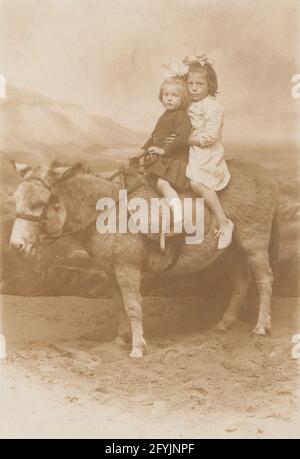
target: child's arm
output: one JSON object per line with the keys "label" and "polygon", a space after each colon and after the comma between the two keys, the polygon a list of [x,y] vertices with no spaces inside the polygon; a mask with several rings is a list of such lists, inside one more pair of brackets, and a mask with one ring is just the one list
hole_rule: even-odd
{"label": "child's arm", "polygon": [[220,131],[222,127],[223,121],[223,108],[214,104],[208,108],[205,114],[205,121],[204,128],[199,132],[193,131],[189,138],[189,145],[193,145],[203,147],[209,147],[216,143],[220,135]]}
{"label": "child's arm", "polygon": [[150,148],[153,144],[152,134],[151,136],[142,147],[141,150],[144,150],[146,153],[149,147]]}
{"label": "child's arm", "polygon": [[141,152],[142,151],[150,153],[156,153],[154,154],[164,155],[165,153],[165,149],[154,145],[153,146],[154,142],[152,137],[151,137],[142,148]]}
{"label": "child's arm", "polygon": [[154,146],[155,144],[155,140],[154,138],[155,134],[159,128],[159,125],[162,117],[160,117],[157,122],[154,129],[146,143],[145,143],[141,149],[141,150],[145,150],[143,151],[147,152],[149,148]]}
{"label": "child's arm", "polygon": [[185,112],[179,112],[174,121],[174,140],[170,143],[165,145],[165,153],[172,155],[173,152],[177,151],[181,148],[187,146],[188,144],[189,135],[191,130],[191,123],[189,118]]}

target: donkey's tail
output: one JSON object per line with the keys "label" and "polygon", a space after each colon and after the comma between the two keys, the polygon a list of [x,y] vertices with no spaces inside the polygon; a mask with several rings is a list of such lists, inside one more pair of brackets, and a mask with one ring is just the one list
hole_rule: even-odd
{"label": "donkey's tail", "polygon": [[277,210],[274,216],[272,224],[270,241],[269,246],[269,259],[270,263],[273,273],[276,273],[276,269],[278,264],[279,256],[279,251],[280,247],[279,242],[279,221],[278,212]]}

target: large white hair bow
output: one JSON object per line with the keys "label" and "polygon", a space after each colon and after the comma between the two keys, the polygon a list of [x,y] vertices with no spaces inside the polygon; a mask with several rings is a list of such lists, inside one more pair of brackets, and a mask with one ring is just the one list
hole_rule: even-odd
{"label": "large white hair bow", "polygon": [[207,57],[204,53],[200,54],[199,54],[191,56],[186,56],[182,61],[184,65],[189,66],[195,63],[199,63],[202,67],[203,66],[206,64],[212,65],[213,63],[214,62],[209,61]]}
{"label": "large white hair bow", "polygon": [[189,66],[195,63],[199,63],[202,67],[206,64],[212,65],[213,63],[212,61],[208,60],[207,56],[204,53],[191,56],[187,56],[181,61],[183,62],[173,62],[169,64],[163,65],[163,66],[166,70],[165,77],[166,79],[174,77],[181,77],[186,76],[189,70]]}
{"label": "large white hair bow", "polygon": [[166,69],[165,76],[166,79],[174,77],[181,77],[185,76],[188,72],[188,66],[186,65],[182,62],[171,62],[173,63],[163,65],[164,68]]}

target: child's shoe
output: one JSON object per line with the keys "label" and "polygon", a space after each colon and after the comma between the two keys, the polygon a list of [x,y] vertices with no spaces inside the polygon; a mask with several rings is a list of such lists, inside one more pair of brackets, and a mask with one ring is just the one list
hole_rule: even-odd
{"label": "child's shoe", "polygon": [[232,235],[234,228],[234,223],[229,219],[227,219],[227,222],[223,224],[220,228],[217,233],[219,237],[218,242],[218,249],[224,249],[228,247],[231,244],[232,240]]}

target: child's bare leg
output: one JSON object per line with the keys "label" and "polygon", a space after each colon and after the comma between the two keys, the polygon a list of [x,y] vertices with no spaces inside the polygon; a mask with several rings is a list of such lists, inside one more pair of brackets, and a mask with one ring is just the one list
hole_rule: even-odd
{"label": "child's bare leg", "polygon": [[167,200],[173,213],[174,223],[177,223],[182,221],[182,206],[181,201],[177,193],[172,187],[169,182],[161,178],[158,178],[157,183],[157,189],[161,195],[165,197]]}
{"label": "child's bare leg", "polygon": [[227,217],[220,202],[216,192],[210,189],[204,185],[198,182],[191,181],[191,187],[194,192],[201,195],[204,199],[216,217],[219,227],[220,236],[219,239],[218,248],[221,249],[225,248],[231,244],[232,238],[232,234],[234,226],[233,222],[229,219]]}
{"label": "child's bare leg", "polygon": [[217,195],[215,191],[210,189],[199,182],[191,181],[191,187],[193,191],[197,194],[202,196],[205,200],[208,205],[215,215],[216,216],[219,227],[223,224],[227,222],[227,218]]}

